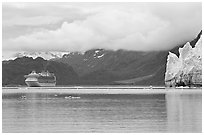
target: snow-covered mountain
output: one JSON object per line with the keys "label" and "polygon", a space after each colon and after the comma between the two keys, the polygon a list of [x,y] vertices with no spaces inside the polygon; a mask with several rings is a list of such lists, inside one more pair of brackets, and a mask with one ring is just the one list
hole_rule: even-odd
{"label": "snow-covered mountain", "polygon": [[171,86],[180,85],[188,85],[196,83],[201,84],[202,82],[202,37],[200,37],[200,38],[196,44],[195,47],[192,47],[188,41],[186,44],[182,47],[184,48],[179,48],[179,58],[176,54],[169,52],[169,54],[167,60],[166,70],[165,77],[165,81],[167,86]]}
{"label": "snow-covered mountain", "polygon": [[[64,58],[62,57],[67,58],[75,56],[84,56],[85,54],[85,52],[55,52],[51,51],[53,52],[19,52],[13,55],[14,56],[10,58],[12,59],[19,58],[26,56],[27,57],[32,57],[34,59],[38,57],[41,57],[46,60],[55,59]],[[105,51],[102,49],[96,49],[94,53],[93,54],[93,58],[97,58],[98,59],[104,56],[105,55],[101,52]],[[86,60],[85,58],[84,60]]]}
{"label": "snow-covered mountain", "polygon": [[[2,60],[13,60],[17,58],[26,57],[32,57],[34,59],[38,57],[41,57],[46,60],[56,59],[63,58],[68,58],[81,56],[82,57],[88,56],[86,54],[90,52],[91,51],[93,50],[89,50],[85,52],[59,52],[55,51],[47,52],[49,51],[45,52],[28,52],[24,51],[16,53],[13,53],[9,55],[9,57],[2,56]],[[97,59],[98,59],[102,58],[105,54],[104,53],[108,50],[100,49],[95,49],[93,53],[92,51],[92,58]],[[89,60],[85,58],[84,61]],[[89,58],[91,57],[89,54]]]}
{"label": "snow-covered mountain", "polygon": [[[72,52],[68,53],[63,56],[65,58],[69,58],[75,56],[84,56],[82,57],[86,56],[89,51],[92,51],[92,53],[93,54],[89,55],[89,59],[91,57],[96,58],[100,58],[104,56],[104,52],[108,50],[100,49],[92,49],[94,50],[89,50],[85,52]],[[85,61],[88,59],[84,59]]]}
{"label": "snow-covered mountain", "polygon": [[17,53],[13,56],[17,58],[24,57],[25,56],[34,58],[34,59],[38,57],[41,57],[46,60],[55,59],[61,58],[66,54],[70,54],[70,52],[21,52]]}
{"label": "snow-covered mountain", "polygon": [[[158,51],[159,52],[141,52],[137,51],[117,50],[115,51],[113,50],[97,49],[87,50],[84,54],[71,53],[62,57],[62,58],[55,60],[59,62],[65,63],[73,67],[74,70],[79,76],[86,84],[114,84],[116,80],[118,84],[119,80],[121,82],[128,80],[128,83],[132,84],[137,82],[138,84],[143,85],[149,83],[157,85],[161,85],[164,81],[163,77],[165,72],[163,72],[165,68],[167,52],[166,51],[162,52]],[[130,82],[129,79],[134,79],[135,82]],[[155,76],[160,79],[151,79]]]}
{"label": "snow-covered mountain", "polygon": [[[164,85],[164,80],[168,81],[172,79],[181,75],[183,75],[179,73],[190,73],[199,71],[200,74],[202,56],[201,55],[201,44],[202,40],[200,38],[202,30],[197,37],[189,43],[184,46],[184,44],[179,45],[174,48],[170,50],[163,51],[143,52],[138,51],[116,50],[95,49],[89,50],[83,53],[77,52],[37,52],[33,53],[23,52],[16,54],[15,57],[29,56],[33,58],[27,58],[25,57],[13,60],[7,61],[3,61],[3,69],[5,69],[3,73],[3,79],[6,84],[10,84],[14,83],[18,84],[18,79],[14,80],[9,80],[6,76],[10,78],[14,78],[17,74],[22,77],[21,79],[23,80],[24,73],[18,71],[20,70],[24,71],[25,70],[21,63],[29,63],[29,64],[34,62],[37,66],[32,65],[33,69],[29,69],[31,70],[35,69],[42,64],[40,64],[41,59],[34,59],[37,57],[41,57],[50,62],[57,62],[63,64],[65,68],[67,66],[73,68],[74,73],[77,74],[77,80],[73,80],[72,84],[81,85],[98,85],[119,84],[150,85]],[[70,83],[64,78],[63,73],[68,71],[59,67],[55,69],[62,73],[61,79],[61,83],[59,79],[59,84],[69,85]],[[72,77],[71,75],[65,77],[70,77],[70,81]],[[199,78],[199,77],[194,76],[194,79]],[[186,66],[186,64],[190,65],[192,66]],[[168,56],[168,62],[166,61]],[[13,66],[14,63],[17,66]]]}

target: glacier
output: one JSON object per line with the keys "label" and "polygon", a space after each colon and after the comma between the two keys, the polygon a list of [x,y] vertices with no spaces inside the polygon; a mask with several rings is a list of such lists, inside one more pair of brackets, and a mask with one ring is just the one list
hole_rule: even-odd
{"label": "glacier", "polygon": [[194,48],[193,48],[188,41],[186,44],[182,47],[184,48],[179,48],[179,58],[176,54],[169,52],[169,54],[167,58],[166,70],[165,77],[165,85],[168,87],[187,86],[202,86],[202,35],[199,40],[197,42]]}

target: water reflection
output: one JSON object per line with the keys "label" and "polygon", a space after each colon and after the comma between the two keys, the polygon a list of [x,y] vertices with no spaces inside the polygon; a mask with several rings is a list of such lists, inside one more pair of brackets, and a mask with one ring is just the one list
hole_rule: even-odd
{"label": "water reflection", "polygon": [[197,93],[193,94],[181,94],[183,93],[177,94],[172,93],[166,95],[167,116],[168,127],[168,131],[173,132],[201,132],[202,130],[202,95]]}
{"label": "water reflection", "polygon": [[[202,116],[201,111],[201,94],[168,94],[128,95],[106,95],[102,94],[92,95],[85,94],[79,95],[72,95],[60,93],[25,93],[21,94],[3,94],[3,110],[2,108],[3,116],[3,132],[201,132],[201,127],[202,125],[201,120]],[[68,96],[81,97],[74,99],[67,99],[64,97],[70,97]],[[21,99],[22,96],[26,96],[26,99]]]}

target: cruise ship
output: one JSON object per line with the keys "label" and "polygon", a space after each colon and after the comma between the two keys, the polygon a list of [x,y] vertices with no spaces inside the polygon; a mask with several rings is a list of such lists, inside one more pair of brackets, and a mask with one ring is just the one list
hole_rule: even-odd
{"label": "cruise ship", "polygon": [[46,71],[42,71],[41,73],[37,73],[34,71],[33,70],[30,74],[23,76],[26,78],[25,83],[28,85],[26,86],[33,87],[49,87],[56,86],[56,78],[54,74],[52,73],[47,72],[49,71],[44,72]]}

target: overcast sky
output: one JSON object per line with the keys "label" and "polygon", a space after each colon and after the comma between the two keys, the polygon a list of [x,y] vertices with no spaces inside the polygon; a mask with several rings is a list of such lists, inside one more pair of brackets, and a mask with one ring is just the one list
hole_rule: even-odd
{"label": "overcast sky", "polygon": [[3,3],[2,10],[3,11],[2,15],[3,21],[2,20],[3,36],[3,48],[2,46],[3,55],[9,54],[10,52],[29,51],[84,51],[95,48],[113,49],[114,50],[121,49],[147,51],[156,50],[165,50],[195,38],[202,28],[202,3],[190,3]]}

